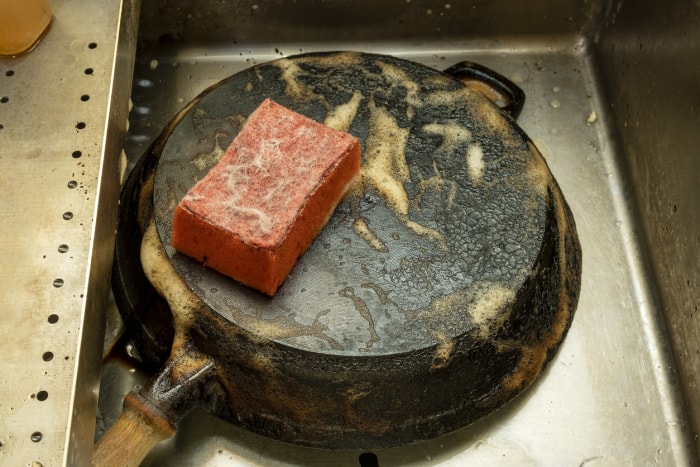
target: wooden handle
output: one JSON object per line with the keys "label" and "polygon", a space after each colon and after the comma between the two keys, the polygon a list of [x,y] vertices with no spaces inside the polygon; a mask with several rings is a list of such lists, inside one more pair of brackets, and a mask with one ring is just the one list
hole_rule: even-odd
{"label": "wooden handle", "polygon": [[97,443],[93,452],[92,466],[109,467],[117,466],[121,467],[138,466],[152,448],[160,441],[171,438],[178,428],[152,403],[137,393],[131,392],[125,398],[122,412],[116,422],[102,437]]}

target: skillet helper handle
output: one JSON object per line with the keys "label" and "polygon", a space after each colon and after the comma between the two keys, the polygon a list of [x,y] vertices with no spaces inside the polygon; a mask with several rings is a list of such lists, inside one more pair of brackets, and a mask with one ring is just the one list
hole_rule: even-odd
{"label": "skillet helper handle", "polygon": [[171,438],[175,433],[177,429],[176,425],[170,421],[165,414],[146,398],[134,392],[130,392],[125,398],[122,413],[114,424],[102,437],[95,446],[92,459],[92,466],[138,466],[154,446],[161,441]]}
{"label": "skillet helper handle", "polygon": [[522,110],[525,102],[525,95],[522,89],[507,78],[488,68],[470,61],[462,61],[444,70],[444,72],[458,79],[467,85],[474,88],[483,94],[492,101],[497,103],[500,99],[505,103],[499,108],[516,121]]}

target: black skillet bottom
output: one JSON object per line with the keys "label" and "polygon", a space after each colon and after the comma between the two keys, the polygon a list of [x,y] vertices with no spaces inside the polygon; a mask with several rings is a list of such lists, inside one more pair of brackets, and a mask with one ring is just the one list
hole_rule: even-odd
{"label": "black skillet bottom", "polygon": [[[189,397],[189,405],[202,405],[220,417],[259,433],[286,441],[325,447],[371,447],[395,445],[436,436],[457,429],[495,410],[527,387],[553,357],[573,318],[580,286],[580,250],[571,214],[543,159],[520,128],[495,105],[451,75],[393,57],[353,53],[324,53],[285,58],[250,68],[205,91],[170,124],[132,173],[123,192],[113,281],[117,303],[139,350],[154,367],[162,365],[172,346],[172,319],[167,302],[158,296],[145,276],[137,255],[145,227],[152,217],[175,275],[173,282],[184,281],[183,292],[199,304],[182,331],[187,343],[175,346],[210,357],[218,370]],[[346,198],[272,300],[177,254],[169,245],[173,209],[186,191],[214,165],[252,110],[267,97],[326,124],[351,133],[361,139],[363,151],[362,182]],[[145,391],[152,400],[162,398],[153,387]],[[163,371],[176,374],[171,361]]]}

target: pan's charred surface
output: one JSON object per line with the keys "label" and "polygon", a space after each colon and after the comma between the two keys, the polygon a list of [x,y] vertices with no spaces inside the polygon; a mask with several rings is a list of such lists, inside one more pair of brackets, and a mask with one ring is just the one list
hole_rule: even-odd
{"label": "pan's charred surface", "polygon": [[[152,192],[154,225],[143,243],[144,254],[159,259],[146,262],[145,274],[167,300],[176,325],[172,356],[160,377],[141,394],[157,403],[165,397],[161,381],[197,388],[177,401],[161,401],[164,408],[203,405],[215,414],[259,433],[290,442],[327,447],[389,446],[434,437],[467,424],[495,410],[529,386],[553,356],[571,324],[580,289],[581,255],[573,219],[558,187],[540,154],[512,119],[482,95],[450,75],[414,63],[385,56],[353,53],[328,53],[292,57],[256,66],[233,76],[205,92],[172,123],[145,158],[142,181],[155,171],[154,184],[138,183],[133,199],[148,199]],[[273,298],[264,297],[176,253],[170,246],[172,214],[178,201],[216,162],[252,110],[267,97],[319,121],[357,136],[363,143],[362,177]],[[143,324],[132,329],[155,362],[162,357],[160,333]],[[135,307],[121,310],[127,317],[144,313]],[[195,363],[193,368],[179,368],[183,360]],[[143,218],[148,203],[136,209]],[[190,384],[199,373],[202,381]]]}

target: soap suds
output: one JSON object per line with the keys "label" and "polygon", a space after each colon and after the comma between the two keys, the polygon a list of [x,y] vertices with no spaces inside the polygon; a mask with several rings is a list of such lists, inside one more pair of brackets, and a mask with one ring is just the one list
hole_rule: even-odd
{"label": "soap suds", "polygon": [[200,153],[189,162],[199,169],[197,170],[203,171],[207,168],[216,164],[225,153],[225,148],[221,146],[219,139],[223,137],[229,136],[225,133],[217,132],[214,137],[215,141],[214,147],[210,153]]}
{"label": "soap suds", "polygon": [[528,164],[526,171],[531,186],[535,188],[541,197],[547,196],[548,189],[553,183],[552,175],[544,159],[534,143],[528,142],[531,154],[528,160]]}
{"label": "soap suds", "polygon": [[194,314],[202,304],[189,289],[170,261],[162,246],[155,224],[151,222],[144,235],[141,246],[140,257],[144,273],[157,292],[167,301],[173,316],[176,336],[180,335],[194,319]]}
{"label": "soap suds", "polygon": [[437,343],[431,364],[430,370],[433,371],[445,368],[448,364],[454,350],[454,340],[439,333],[436,336]]}
{"label": "soap suds", "polygon": [[328,114],[324,122],[325,125],[340,131],[348,132],[357,112],[363,96],[359,91],[355,91],[349,101],[332,109]]}
{"label": "soap suds", "polygon": [[366,242],[369,246],[378,251],[383,252],[389,251],[384,243],[369,227],[365,219],[361,218],[357,218],[353,223],[353,228],[356,234]]}
{"label": "soap suds", "polygon": [[295,60],[279,59],[275,63],[282,72],[280,79],[285,82],[285,93],[291,97],[303,100],[314,94],[313,87],[302,83],[297,77],[304,72],[299,66]]}
{"label": "soap suds", "polygon": [[458,122],[454,121],[450,121],[446,123],[433,123],[423,126],[422,128],[425,132],[438,135],[443,137],[442,143],[438,149],[439,151],[443,151],[449,154],[455,153],[464,143],[468,143],[473,139],[470,131]]}
{"label": "soap suds", "polygon": [[369,334],[369,338],[365,343],[365,350],[370,350],[374,343],[378,342],[380,339],[376,329],[374,319],[369,308],[363,299],[355,294],[354,288],[350,287],[346,287],[338,292],[340,296],[351,300],[355,309],[362,318],[367,321],[367,330]]}
{"label": "soap suds", "polygon": [[418,193],[412,201],[412,204],[419,208],[422,199],[429,190],[431,190],[437,193],[445,189],[445,185],[449,185],[449,189],[446,201],[447,201],[447,207],[451,208],[456,198],[458,189],[455,181],[447,179],[443,176],[437,166],[437,162],[433,159],[433,165],[434,175],[426,179],[423,179],[418,182]]}
{"label": "soap suds", "polygon": [[391,87],[402,86],[406,92],[405,100],[408,105],[407,108],[407,116],[410,120],[415,116],[414,108],[422,105],[422,101],[419,96],[420,86],[417,82],[413,80],[410,74],[404,70],[379,60],[375,63],[381,68],[383,77],[388,78],[388,81],[392,83]]}
{"label": "soap suds", "polygon": [[454,330],[462,327],[461,321],[467,317],[475,333],[480,339],[487,341],[491,340],[496,332],[510,319],[510,312],[508,308],[515,298],[515,291],[503,284],[482,282],[465,290],[459,290],[444,296],[436,297],[428,308],[422,310],[415,316],[419,321],[427,320],[428,327],[432,328],[432,334],[438,343],[446,341],[449,337],[454,337]]}
{"label": "soap suds", "polygon": [[472,324],[476,327],[481,338],[488,339],[510,319],[510,313],[505,312],[505,308],[514,302],[515,296],[514,290],[499,284],[490,284],[478,293],[474,301],[469,307],[468,311]]}
{"label": "soap suds", "polygon": [[443,248],[445,244],[444,236],[440,232],[413,221],[409,216],[409,199],[403,184],[411,179],[405,152],[410,128],[401,128],[394,117],[383,107],[378,106],[371,100],[369,106],[370,111],[369,132],[366,140],[365,161],[361,169],[363,181],[377,189],[400,220],[404,222],[407,227],[416,233],[438,241]]}
{"label": "soap suds", "polygon": [[478,144],[470,144],[468,148],[466,158],[468,173],[471,179],[475,185],[479,185],[481,182],[483,177],[485,166],[482,147]]}

